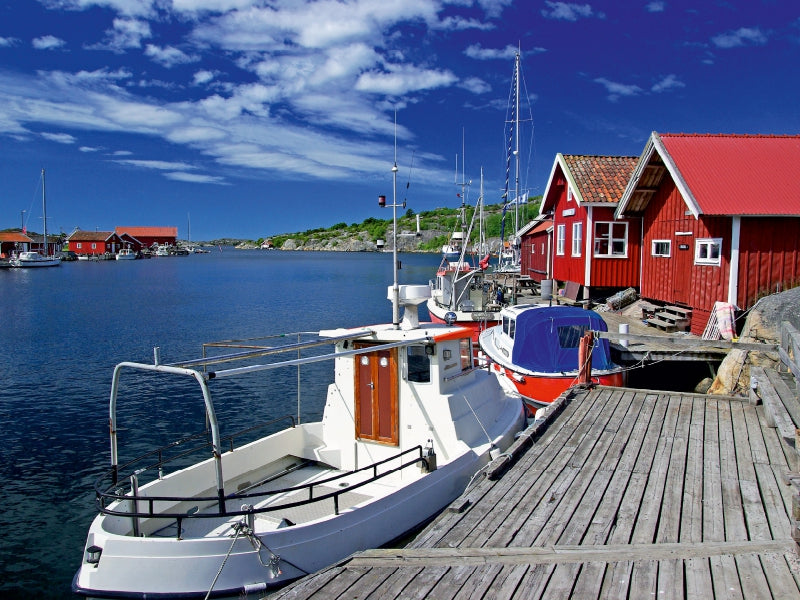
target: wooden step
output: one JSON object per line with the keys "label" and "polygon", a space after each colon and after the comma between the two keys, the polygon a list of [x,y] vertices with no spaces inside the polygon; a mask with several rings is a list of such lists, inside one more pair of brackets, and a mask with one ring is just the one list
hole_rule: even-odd
{"label": "wooden step", "polygon": [[665,320],[656,317],[646,320],[646,323],[651,326],[655,327],[667,332],[673,332],[677,330],[677,326],[674,322]]}
{"label": "wooden step", "polygon": [[692,309],[673,305],[667,305],[663,307],[664,311],[678,316],[679,317],[685,319],[691,319]]}

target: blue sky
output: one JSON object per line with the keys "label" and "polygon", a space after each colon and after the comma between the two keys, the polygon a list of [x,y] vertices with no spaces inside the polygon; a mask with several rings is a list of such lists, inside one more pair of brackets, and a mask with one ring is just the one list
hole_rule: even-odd
{"label": "blue sky", "polygon": [[391,215],[377,206],[378,194],[392,195],[392,167],[397,136],[398,199],[417,212],[459,204],[454,173],[457,155],[471,183],[466,199],[475,203],[482,168],[486,203],[500,202],[507,154],[504,131],[516,48],[522,50],[523,97],[520,183],[533,195],[543,193],[556,153],[640,155],[650,132],[796,134],[800,132],[800,3],[756,0],[681,2],[666,0],[579,3],[535,0],[0,0],[0,229],[19,226],[24,215],[29,230],[41,231],[39,172],[47,169],[48,231],[107,230],[124,225],[177,226],[183,238],[191,221],[191,239],[254,238]]}

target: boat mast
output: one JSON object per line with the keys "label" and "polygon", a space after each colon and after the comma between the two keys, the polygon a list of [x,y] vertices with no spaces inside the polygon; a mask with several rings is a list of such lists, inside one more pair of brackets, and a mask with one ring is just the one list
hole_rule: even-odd
{"label": "boat mast", "polygon": [[[515,57],[515,131],[514,135],[515,139],[515,201],[515,229],[514,236],[517,237],[519,230],[519,200],[520,188],[519,190],[520,176],[519,127],[520,119],[519,115],[520,105],[520,50],[519,47]],[[518,259],[515,255],[514,259],[516,263]]]}
{"label": "boat mast", "polygon": [[43,167],[41,171],[42,187],[43,218],[43,232],[44,248],[44,252],[43,256],[48,257],[48,247],[47,226],[46,203],[45,178],[45,170]]}

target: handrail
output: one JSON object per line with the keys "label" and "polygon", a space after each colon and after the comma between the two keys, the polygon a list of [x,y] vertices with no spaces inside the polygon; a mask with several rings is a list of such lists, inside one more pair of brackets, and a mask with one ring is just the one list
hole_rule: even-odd
{"label": "handrail", "polygon": [[[423,456],[423,449],[420,444],[393,456],[352,471],[345,472],[335,476],[309,483],[280,489],[261,492],[227,494],[225,501],[255,498],[263,498],[296,491],[308,490],[310,496],[304,500],[256,508],[254,507],[236,511],[228,511],[223,507],[217,511],[203,512],[155,513],[154,502],[179,502],[192,501],[193,503],[216,502],[217,496],[176,497],[172,496],[146,496],[124,493],[118,488],[102,491],[96,488],[96,503],[100,512],[107,515],[134,518],[154,518],[173,519],[230,517],[264,513],[308,504],[334,498],[335,514],[339,515],[338,500],[339,496],[404,469],[422,463],[427,469],[428,461]],[[314,496],[314,488],[368,470],[373,470],[372,476],[365,480],[319,496]],[[409,462],[402,463],[397,467],[378,473],[378,467],[386,463],[397,460],[411,452],[419,455]],[[106,507],[105,500],[118,501],[128,501],[137,508],[136,512],[113,510]],[[138,510],[140,503],[148,506],[146,511]]]}
{"label": "handrail", "polygon": [[[121,471],[129,470],[134,471],[131,466],[140,462],[149,457],[157,455],[158,461],[135,470],[135,473],[140,474],[145,471],[159,469],[159,478],[161,478],[163,466],[186,456],[214,446],[211,441],[191,448],[166,459],[163,458],[165,451],[173,449],[185,443],[204,437],[208,440],[210,432],[205,430],[177,440],[132,459],[124,464],[117,467],[118,478],[128,476]],[[234,451],[234,439],[256,430],[265,428],[282,421],[289,420],[293,429],[297,424],[293,415],[285,415],[241,430],[227,436],[220,438],[220,444],[229,443],[230,452]],[[110,470],[101,475],[95,482],[95,488],[96,492],[102,493],[102,482],[107,478],[112,477],[112,471]],[[117,487],[114,482],[111,487]]]}

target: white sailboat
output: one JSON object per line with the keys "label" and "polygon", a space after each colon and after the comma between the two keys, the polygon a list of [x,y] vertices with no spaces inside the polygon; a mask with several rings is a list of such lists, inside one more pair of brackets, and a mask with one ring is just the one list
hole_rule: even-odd
{"label": "white sailboat", "polygon": [[48,253],[47,218],[46,205],[45,172],[44,167],[41,171],[42,197],[43,219],[43,251],[41,252],[30,250],[20,252],[16,257],[12,257],[9,261],[12,267],[25,268],[52,267],[61,265],[61,259],[54,255]]}
{"label": "white sailboat", "polygon": [[[494,373],[473,367],[471,331],[464,328],[419,323],[417,307],[429,297],[429,286],[398,286],[395,235],[394,254],[394,284],[387,289],[394,317],[391,324],[322,331],[304,343],[294,334],[272,337],[261,346],[239,351],[173,364],[161,364],[157,353],[153,364],[123,362],[116,366],[112,380],[110,406],[111,468],[96,486],[98,514],[89,530],[81,564],[72,589],[83,596],[125,598],[238,596],[267,589],[331,565],[357,551],[386,544],[430,519],[463,492],[474,475],[510,445],[525,421],[520,395],[506,390]],[[200,420],[207,419],[210,443],[203,447],[206,456],[191,466],[171,471],[166,449],[146,454],[142,461],[119,465],[117,397],[122,372],[149,374],[194,380],[199,387]],[[333,360],[335,378],[328,388],[322,421],[299,424],[290,418],[290,427],[239,446],[221,436],[211,391],[229,378],[324,360]],[[167,446],[185,460],[188,439]],[[329,343],[334,352],[320,355],[316,350]],[[260,357],[281,357],[285,360],[261,362]],[[244,366],[230,366],[233,360],[244,361]],[[280,339],[299,341],[280,346]],[[406,307],[401,323],[399,306]]]}

